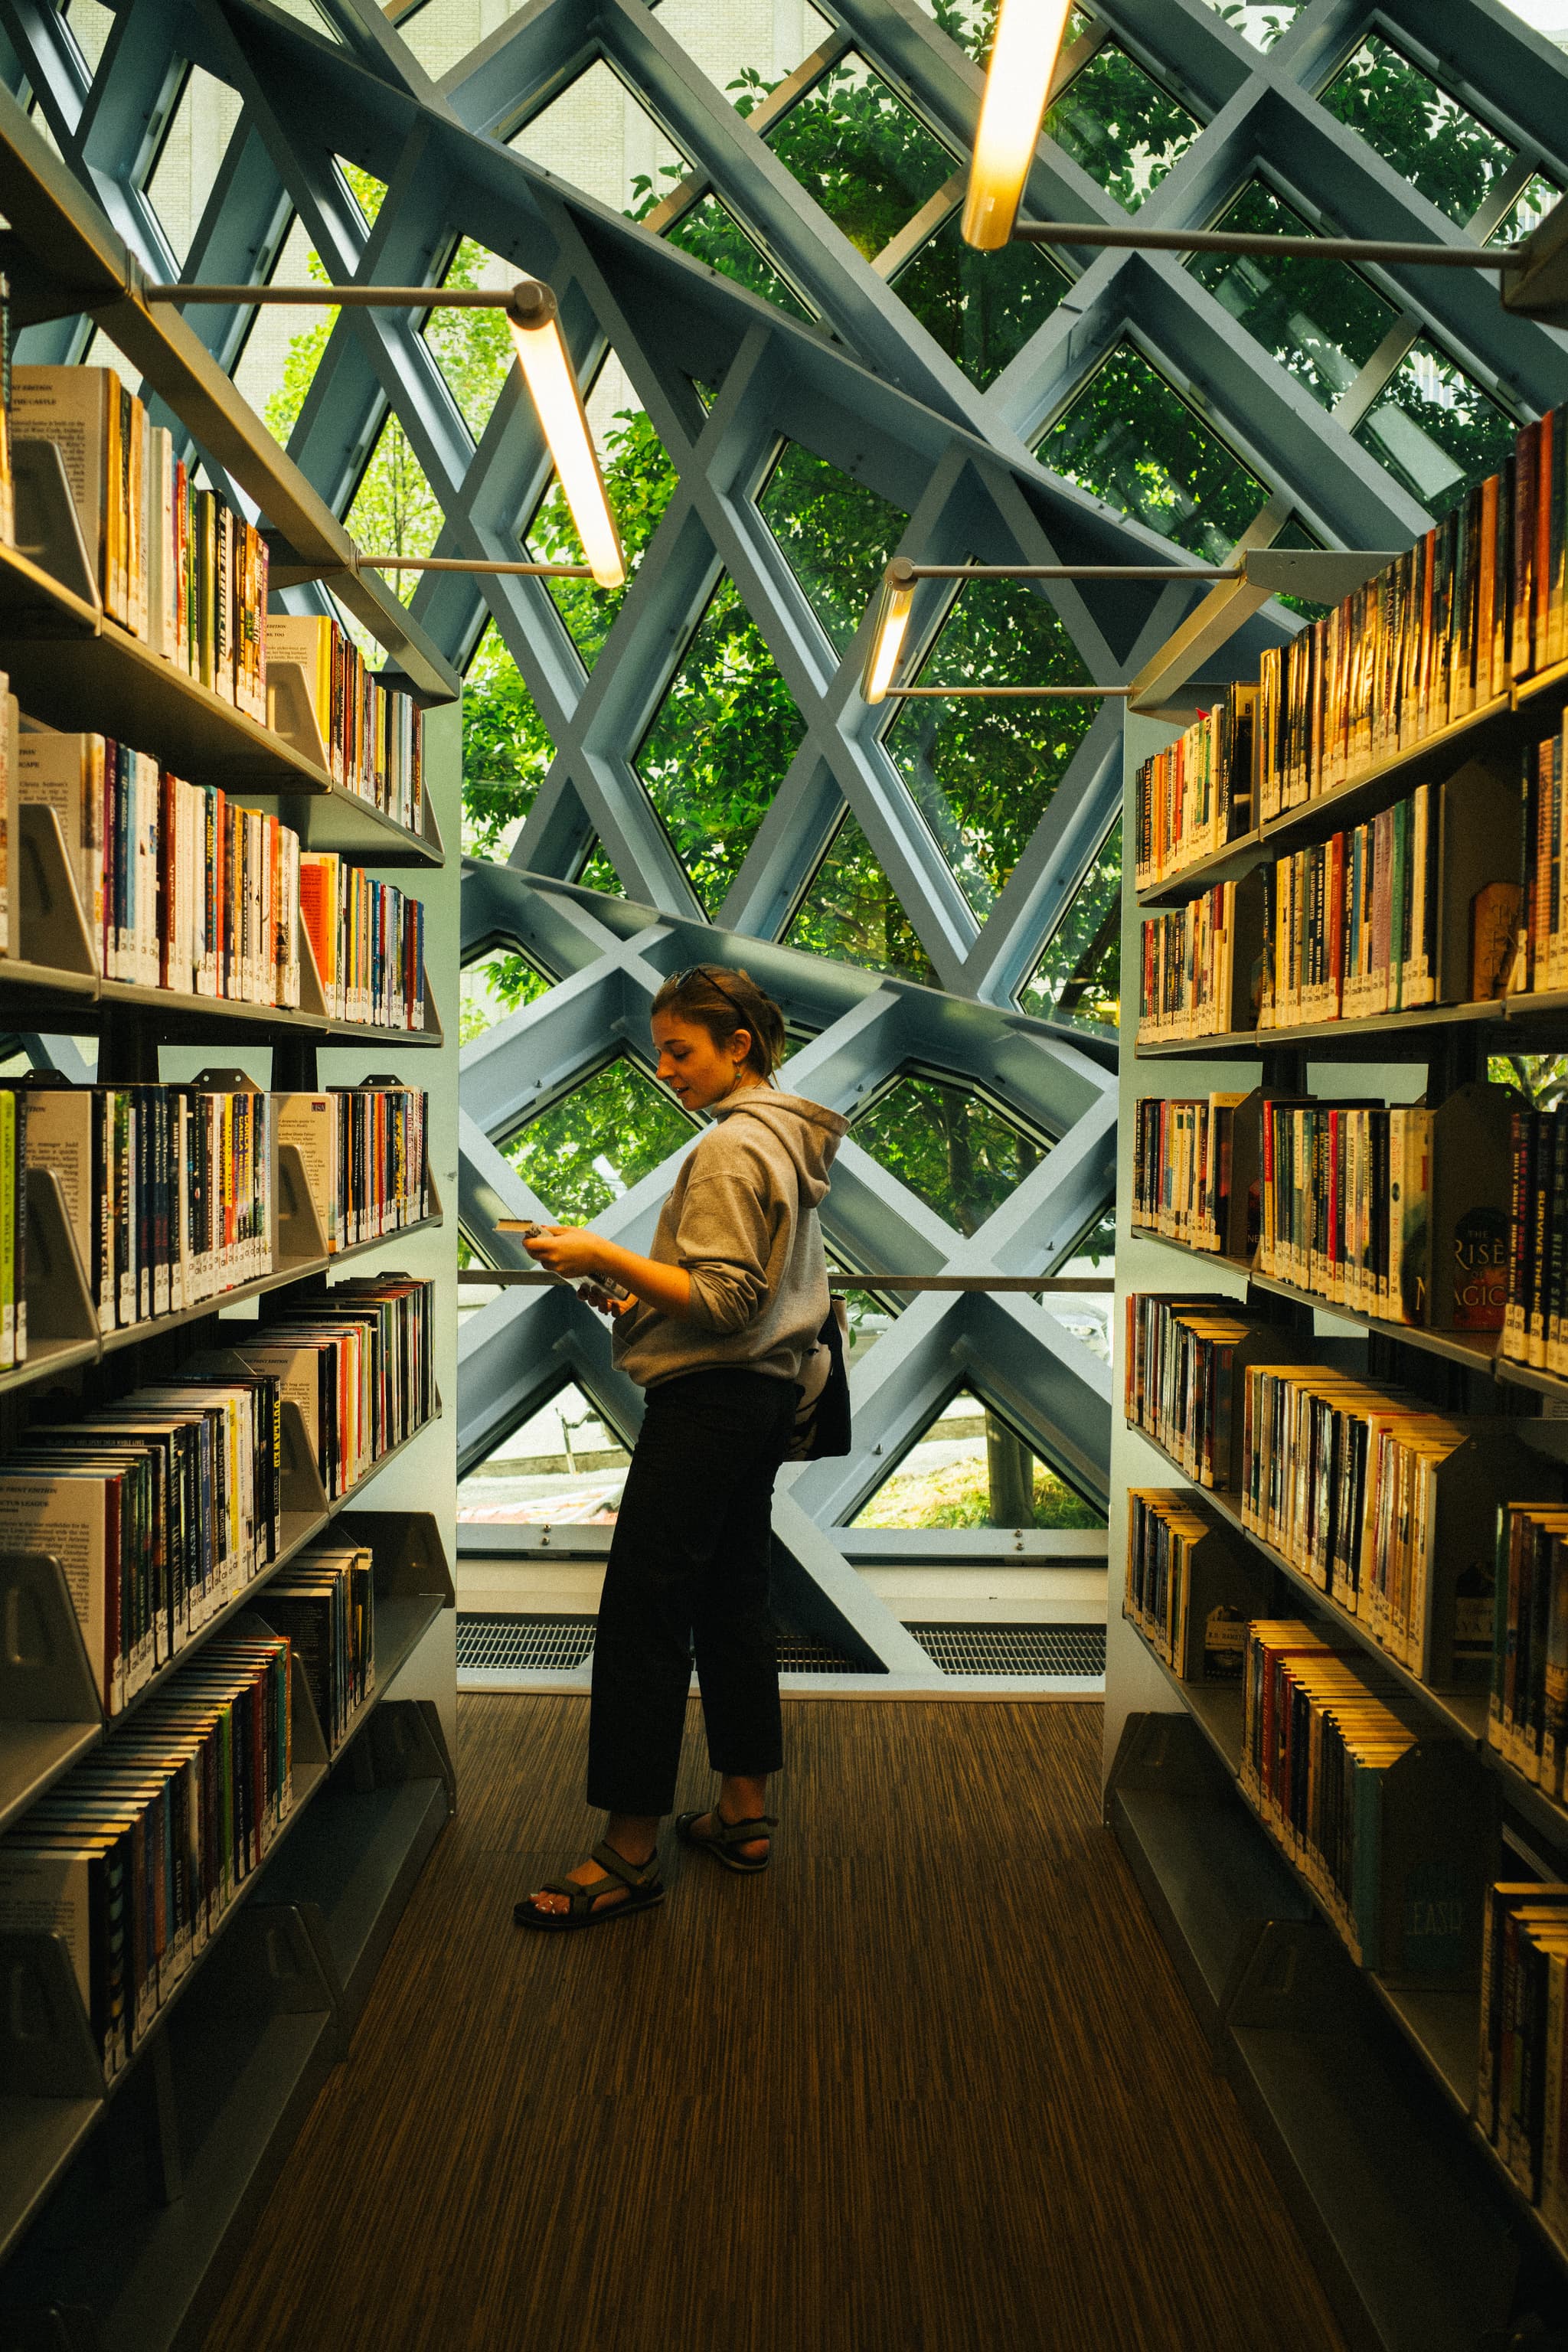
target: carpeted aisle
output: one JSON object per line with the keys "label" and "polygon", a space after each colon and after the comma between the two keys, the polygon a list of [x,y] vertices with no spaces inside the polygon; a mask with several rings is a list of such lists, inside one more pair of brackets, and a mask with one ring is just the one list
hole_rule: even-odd
{"label": "carpeted aisle", "polygon": [[[774,1868],[745,1881],[666,1840],[667,1903],[654,1916],[555,1941],[512,1927],[517,1894],[579,1857],[590,1825],[580,1797],[586,1701],[483,1696],[460,1700],[459,1811],[417,1887],[354,2042],[316,2109],[208,2341],[212,2352],[1333,2352],[1341,2340],[1258,2152],[1206,2052],[1098,1808],[1100,1717],[1094,1706],[784,1701],[791,1759]],[[679,1805],[709,1801],[710,1787],[694,1706]]]}

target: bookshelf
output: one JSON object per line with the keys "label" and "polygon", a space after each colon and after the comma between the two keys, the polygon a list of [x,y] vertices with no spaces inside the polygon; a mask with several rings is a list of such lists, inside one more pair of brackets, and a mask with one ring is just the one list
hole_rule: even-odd
{"label": "bookshelf", "polygon": [[[1142,1628],[1113,1608],[1108,1646],[1107,1813],[1223,2069],[1234,2084],[1310,2245],[1350,2343],[1388,2352],[1471,2352],[1487,2330],[1532,2310],[1560,2326],[1568,2309],[1568,2251],[1476,2122],[1481,1997],[1472,1968],[1440,1982],[1357,1965],[1299,1853],[1283,1841],[1244,1786],[1242,1696],[1237,1685],[1183,1679]],[[1117,1295],[1215,1296],[1280,1335],[1280,1350],[1338,1378],[1410,1391],[1431,1412],[1493,1419],[1541,1465],[1543,1492],[1568,1496],[1568,1380],[1503,1357],[1501,1334],[1406,1324],[1260,1272],[1233,1224],[1219,1252],[1167,1237],[1133,1220],[1137,1104],[1150,1097],[1238,1098],[1259,1087],[1290,1098],[1439,1104],[1487,1073],[1488,1055],[1568,1049],[1568,995],[1542,993],[1137,1044],[1129,1003],[1121,1061]],[[1568,1877],[1568,1809],[1487,1744],[1487,1685],[1425,1682],[1307,1571],[1245,1523],[1238,1490],[1198,1486],[1167,1446],[1124,1418],[1119,1388],[1113,1444],[1112,1580],[1126,1555],[1129,1488],[1184,1494],[1258,1579],[1258,1616],[1304,1623],[1390,1697],[1424,1752],[1437,1749],[1484,1833],[1485,1865],[1454,1863],[1472,1924],[1490,1881]],[[1538,718],[1562,716],[1568,665],[1560,665],[1418,744],[1134,896],[1124,908],[1123,956],[1140,972],[1142,919],[1389,807],[1416,782],[1473,776],[1480,792],[1518,769]],[[1125,838],[1136,838],[1136,772],[1172,736],[1135,718],[1128,723]]]}
{"label": "bookshelf", "polygon": [[136,267],[100,213],[0,91],[0,207],[21,324],[92,305],[175,415],[258,508],[285,578],[332,575],[349,609],[382,640],[389,680],[424,706],[425,788],[420,824],[411,829],[333,778],[308,707],[280,691],[264,725],[201,684],[104,613],[53,443],[16,443],[17,546],[0,546],[0,666],[29,719],[119,740],[374,876],[388,874],[424,908],[424,1021],[417,1029],[351,1022],[331,1015],[303,914],[298,923],[298,1008],[104,979],[57,810],[26,803],[19,824],[20,919],[0,977],[7,1030],[96,1036],[100,1086],[187,1085],[216,1066],[263,1090],[296,1095],[399,1082],[425,1093],[428,1190],[407,1223],[331,1250],[302,1152],[268,1123],[270,1269],[189,1303],[103,1329],[59,1173],[29,1164],[18,1200],[26,1232],[26,1357],[0,1373],[0,1461],[47,1403],[62,1421],[181,1381],[184,1366],[237,1364],[279,1317],[309,1328],[341,1280],[400,1281],[426,1304],[429,1368],[387,1441],[332,1493],[300,1401],[280,1399],[272,1552],[197,1618],[170,1618],[169,1651],[110,1714],[59,1559],[40,1549],[0,1548],[0,1832],[45,1818],[83,1770],[132,1753],[214,1667],[275,1642],[267,1607],[327,1538],[366,1560],[374,1628],[371,1687],[324,1732],[298,1657],[290,1684],[291,1800],[139,2027],[123,2063],[105,2057],[62,1937],[13,1925],[0,1936],[0,2336],[126,2348],[195,2345],[321,2085],[341,2060],[410,1891],[455,1804],[453,1551],[455,1486],[456,1278],[456,1037],[459,875],[443,851],[459,809],[458,682],[389,592],[356,573],[348,537],[181,323],[140,301]]}

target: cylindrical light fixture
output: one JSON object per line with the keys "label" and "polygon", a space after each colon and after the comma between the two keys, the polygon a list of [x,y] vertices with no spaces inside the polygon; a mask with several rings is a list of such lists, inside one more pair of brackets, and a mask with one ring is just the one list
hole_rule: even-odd
{"label": "cylindrical light fixture", "polygon": [[982,250],[995,250],[1008,244],[1035,152],[1071,0],[1001,0],[975,137],[961,230],[964,242]]}
{"label": "cylindrical light fixture", "polygon": [[872,635],[863,672],[863,697],[869,705],[884,700],[897,671],[910,621],[917,576],[914,566],[905,558],[894,557],[886,567],[877,609]]}
{"label": "cylindrical light fixture", "polygon": [[553,461],[566,502],[596,584],[608,590],[623,586],[626,577],[625,557],[574,375],[561,332],[556,301],[549,287],[525,279],[513,288],[504,305],[524,378]]}

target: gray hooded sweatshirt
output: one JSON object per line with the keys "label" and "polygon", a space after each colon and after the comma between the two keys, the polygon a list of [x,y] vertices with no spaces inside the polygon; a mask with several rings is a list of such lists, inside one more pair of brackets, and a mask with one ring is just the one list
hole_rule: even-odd
{"label": "gray hooded sweatshirt", "polygon": [[712,1107],[714,1123],[689,1152],[660,1214],[650,1255],[655,1261],[685,1268],[692,1278],[689,1313],[679,1319],[637,1301],[616,1320],[613,1360],[645,1389],[692,1371],[733,1366],[794,1382],[828,1313],[829,1297],[817,1209],[828,1188],[827,1173],[848,1123],[843,1117],[800,1097],[758,1085]]}

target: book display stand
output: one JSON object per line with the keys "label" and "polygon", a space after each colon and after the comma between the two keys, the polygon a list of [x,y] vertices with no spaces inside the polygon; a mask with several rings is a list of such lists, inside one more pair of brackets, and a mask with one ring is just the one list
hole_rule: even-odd
{"label": "book display stand", "polygon": [[[290,1799],[259,1858],[110,2076],[64,1937],[24,1923],[0,1930],[0,2340],[100,2352],[195,2345],[315,2097],[349,2039],[411,1889],[456,1802],[455,1775],[436,1703],[399,1694],[398,1677],[455,1598],[438,1517],[430,1509],[375,1509],[377,1479],[405,1453],[451,1444],[435,1411],[331,1498],[298,1402],[282,1399],[277,1554],[107,1717],[71,1596],[68,1562],[46,1549],[0,1549],[0,1832],[21,1822],[76,1765],[112,1745],[214,1641],[271,1643],[267,1589],[326,1533],[369,1556],[369,1685],[330,1745],[297,1652],[289,1686]],[[263,726],[155,653],[104,613],[56,444],[25,437],[15,444],[16,545],[0,545],[0,667],[29,718],[132,743],[192,782],[210,782],[356,866],[437,873],[446,860],[428,778],[417,832],[334,780],[300,671],[279,663]],[[445,1223],[432,1168],[423,1218],[332,1251],[303,1153],[269,1122],[269,1270],[194,1304],[104,1331],[59,1175],[41,1165],[26,1170],[26,1360],[0,1372],[0,1453],[16,1444],[37,1399],[58,1396],[67,1417],[151,1381],[178,1381],[183,1364],[241,1364],[254,1324],[225,1312],[264,1297],[304,1317],[342,1267],[395,1280],[399,1244]],[[160,1045],[198,1045],[236,1056],[266,1046],[277,1093],[316,1094],[319,1046],[374,1047],[387,1086],[425,1084],[405,1047],[454,1056],[426,983],[423,1028],[411,1031],[332,1018],[302,917],[298,1010],[106,981],[56,809],[28,803],[20,816],[11,956],[0,956],[0,992],[10,1032],[97,1033],[100,1085],[158,1081]],[[152,386],[258,506],[262,520],[312,576],[353,560],[346,536],[175,316],[153,320],[132,296],[136,269],[108,223],[8,99],[0,108],[0,198],[22,322],[119,301],[139,314],[125,342]],[[351,576],[346,601],[390,650],[386,681],[435,704],[457,691],[394,598]],[[196,1084],[218,1093],[249,1085],[241,1072],[209,1068]],[[423,1495],[440,1496],[444,1481],[433,1452]]]}
{"label": "book display stand", "polygon": [[[1450,1269],[1463,1221],[1483,1202],[1507,1224],[1506,1133],[1486,1088],[1490,1055],[1551,1054],[1568,1046],[1568,997],[1541,992],[1472,999],[1472,910],[1489,886],[1519,883],[1520,778],[1525,747],[1563,719],[1568,669],[1560,664],[1328,793],[1263,824],[1146,890],[1126,909],[1123,956],[1138,972],[1145,917],[1235,880],[1239,929],[1230,1024],[1221,1034],[1133,1043],[1126,1006],[1121,1125],[1131,1153],[1142,1099],[1200,1097],[1180,1136],[1224,1137],[1228,1195],[1199,1212],[1217,1251],[1160,1232],[1122,1161],[1119,1290],[1190,1302],[1196,1292],[1262,1332],[1236,1346],[1237,1365],[1275,1362],[1379,1388],[1471,1433],[1431,1474],[1441,1533],[1428,1561],[1417,1673],[1388,1653],[1368,1619],[1339,1604],[1300,1558],[1276,1549],[1245,1523],[1240,1406],[1230,1454],[1209,1488],[1144,1428],[1118,1415],[1111,1491],[1163,1489],[1205,1520],[1258,1580],[1252,1616],[1301,1622],[1366,1688],[1393,1706],[1417,1743],[1384,1774],[1379,1965],[1363,1966],[1301,1849],[1279,1833],[1246,1783],[1243,1685],[1192,1674],[1131,1596],[1112,1643],[1110,1696],[1117,1729],[1106,1811],[1201,2021],[1287,2194],[1351,2344],[1387,2352],[1468,2352],[1513,2315],[1568,2309],[1568,2250],[1477,2121],[1481,1997],[1478,1951],[1490,1884],[1568,1878],[1568,1808],[1489,1745],[1487,1670],[1475,1657],[1494,1619],[1499,1506],[1509,1499],[1568,1497],[1568,1381],[1504,1356],[1501,1330],[1457,1328]],[[1435,1005],[1265,1028],[1246,1009],[1261,948],[1255,891],[1262,866],[1391,808],[1418,782],[1431,784],[1439,829]],[[1427,1276],[1418,1320],[1367,1311],[1257,1270],[1263,1103],[1385,1098],[1432,1111]],[[1401,1957],[1400,1924],[1440,1917],[1453,1926],[1454,1967],[1427,1975]],[[1137,838],[1136,761],[1130,755],[1123,837]],[[1143,727],[1141,757],[1165,741]],[[1354,1730],[1360,1699],[1340,1702]]]}

